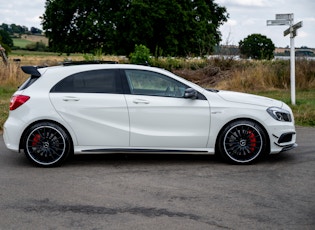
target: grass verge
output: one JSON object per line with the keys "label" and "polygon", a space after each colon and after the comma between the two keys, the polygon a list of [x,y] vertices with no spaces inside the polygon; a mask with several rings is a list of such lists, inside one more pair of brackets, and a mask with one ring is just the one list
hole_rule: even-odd
{"label": "grass verge", "polygon": [[9,114],[9,109],[10,99],[12,95],[16,89],[12,87],[8,88],[9,87],[4,87],[0,86],[0,133],[2,132],[4,123],[7,118]]}

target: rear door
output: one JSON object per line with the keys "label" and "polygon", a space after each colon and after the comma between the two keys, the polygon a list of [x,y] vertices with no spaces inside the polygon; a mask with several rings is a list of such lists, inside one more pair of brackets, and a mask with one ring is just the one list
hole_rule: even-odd
{"label": "rear door", "polygon": [[78,145],[85,146],[97,146],[120,147],[125,147],[129,146],[129,121],[127,107],[125,98],[123,94],[122,86],[119,71],[111,69],[106,70],[97,70],[82,72],[69,76],[61,81],[53,87],[50,93],[50,99],[56,110],[65,121],[70,125],[76,136],[78,141]]}

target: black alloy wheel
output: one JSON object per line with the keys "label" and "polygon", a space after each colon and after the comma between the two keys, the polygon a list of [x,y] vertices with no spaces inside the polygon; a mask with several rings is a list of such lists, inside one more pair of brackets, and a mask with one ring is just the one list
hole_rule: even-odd
{"label": "black alloy wheel", "polygon": [[225,127],[219,138],[218,146],[220,154],[225,159],[233,163],[240,164],[252,163],[256,160],[266,152],[267,140],[266,135],[262,128],[256,123],[251,121],[245,120],[240,120],[231,123]]}
{"label": "black alloy wheel", "polygon": [[46,167],[51,166],[56,166],[60,164],[69,156],[70,150],[70,143],[69,138],[66,132],[59,126],[53,123],[49,122],[44,122],[33,125],[29,128],[25,135],[24,142],[24,151],[29,160],[30,160],[37,165]]}

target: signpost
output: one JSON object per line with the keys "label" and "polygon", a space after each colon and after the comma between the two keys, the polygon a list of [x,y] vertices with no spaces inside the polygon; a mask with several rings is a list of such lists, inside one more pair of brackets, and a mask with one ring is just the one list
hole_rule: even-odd
{"label": "signpost", "polygon": [[292,13],[290,14],[276,14],[276,20],[267,20],[267,26],[284,25],[290,25],[290,27],[283,32],[284,36],[290,34],[290,73],[291,93],[291,101],[292,105],[296,105],[295,88],[295,54],[294,39],[297,35],[297,29],[301,28],[303,25],[302,21],[299,22],[295,24],[293,24],[294,19],[294,15]]}

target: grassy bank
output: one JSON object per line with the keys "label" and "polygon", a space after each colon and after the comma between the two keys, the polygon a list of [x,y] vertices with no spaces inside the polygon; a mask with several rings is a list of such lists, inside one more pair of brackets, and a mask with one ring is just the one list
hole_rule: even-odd
{"label": "grassy bank", "polygon": [[[281,100],[290,105],[290,65],[289,61],[244,61],[217,58],[208,60],[200,59],[158,58],[153,60],[153,65],[162,68],[167,69],[179,75],[204,87],[231,90],[251,93],[265,96]],[[10,97],[16,89],[27,77],[20,69],[20,65],[56,65],[66,60],[78,61],[87,58],[80,54],[76,54],[68,56],[54,53],[41,53],[15,51],[10,57],[10,63],[7,67],[0,63],[0,130],[3,128],[3,124],[8,115],[8,109]],[[291,107],[294,113],[297,125],[306,126],[315,126],[315,61],[303,59],[296,62],[296,99],[297,105]],[[101,60],[112,60],[120,62],[126,62],[126,58],[113,56],[102,56]],[[20,62],[14,62],[13,59],[20,59]]]}

